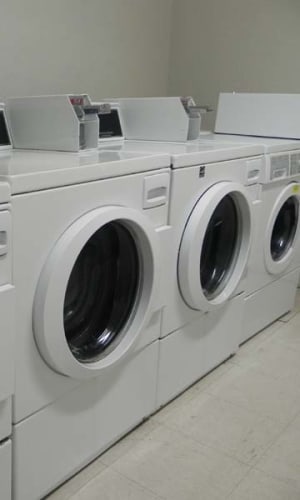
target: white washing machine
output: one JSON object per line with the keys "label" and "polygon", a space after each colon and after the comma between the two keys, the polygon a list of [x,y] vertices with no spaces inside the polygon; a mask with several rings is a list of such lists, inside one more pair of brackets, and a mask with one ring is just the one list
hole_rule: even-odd
{"label": "white washing machine", "polygon": [[170,172],[168,155],[149,155],[106,152],[81,154],[13,151],[10,157],[0,161],[0,175],[10,183],[12,193],[13,231],[13,271],[16,290],[16,320],[18,327],[15,352],[16,364],[15,394],[13,400],[13,496],[15,500],[33,500],[41,498],[82,467],[154,411],[157,380],[157,369],[164,284],[161,265],[162,245],[167,227]]}
{"label": "white washing machine", "polygon": [[12,452],[11,439],[7,439],[0,444],[0,493],[1,499],[6,500],[11,500],[12,496],[11,473]]}
{"label": "white washing machine", "polygon": [[187,143],[165,143],[125,141],[121,149],[139,151],[147,148],[151,151],[169,152],[172,157],[172,174],[169,221],[170,226],[169,251],[165,253],[166,259],[164,266],[168,274],[167,300],[163,315],[160,349],[157,406],[160,407],[231,355],[237,351],[241,334],[244,303],[245,276],[253,230],[256,224],[256,209],[260,191],[259,181],[263,168],[262,147],[254,145],[205,144],[198,141]]}
{"label": "white washing machine", "polygon": [[[14,384],[14,296],[12,269],[12,245],[11,241],[12,231],[11,223],[10,189],[9,184],[0,181],[0,310],[1,324],[0,347],[0,498],[4,500],[11,500],[11,438],[12,426],[11,422],[12,418],[11,409]],[[11,153],[6,150],[11,150],[11,145],[6,123],[4,112],[4,105],[0,103],[0,157],[4,158]]]}
{"label": "white washing machine", "polygon": [[223,140],[226,144],[235,142],[263,145],[265,153],[265,163],[264,172],[261,178],[261,193],[257,208],[260,214],[250,255],[245,292],[245,316],[240,343],[245,341],[274,321],[292,309],[294,305],[300,267],[299,213],[300,179],[300,142],[277,139],[217,134],[212,134],[205,139],[212,142]]}
{"label": "white washing machine", "polygon": [[12,418],[11,412],[12,396],[14,387],[14,289],[12,284],[11,247],[11,240],[12,230],[11,226],[10,197],[10,189],[8,183],[0,182],[0,310],[1,324],[0,347],[0,498],[4,500],[11,500],[11,438],[12,426],[11,422]]}
{"label": "white washing machine", "polygon": [[[252,135],[266,137],[270,137],[293,140],[300,139],[300,125],[299,116],[300,94],[250,93],[237,93],[221,93],[219,97],[218,116],[217,128],[221,131],[230,132],[235,134]],[[295,153],[291,162],[291,173],[294,175],[299,169],[299,156]],[[300,279],[298,285],[300,287]]]}
{"label": "white washing machine", "polygon": [[[292,309],[294,305],[300,266],[299,218],[300,172],[300,142],[296,140],[289,140],[273,138],[225,134],[226,130],[243,133],[245,127],[252,127],[251,119],[258,115],[245,108],[245,120],[238,111],[238,106],[243,106],[240,97],[235,104],[235,95],[220,94],[216,125],[217,133],[205,137],[206,141],[214,142],[259,144],[263,146],[265,155],[265,171],[261,181],[262,185],[259,222],[250,257],[245,302],[245,317],[241,340],[243,342]],[[228,97],[232,106],[229,106]],[[249,118],[249,124],[245,123]]]}

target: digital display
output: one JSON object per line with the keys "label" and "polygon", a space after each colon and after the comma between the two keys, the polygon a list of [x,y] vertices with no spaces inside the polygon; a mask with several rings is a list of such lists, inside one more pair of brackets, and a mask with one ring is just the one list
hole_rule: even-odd
{"label": "digital display", "polygon": [[10,141],[9,137],[6,123],[3,110],[0,110],[0,146],[8,146],[11,144]]}
{"label": "digital display", "polygon": [[116,137],[122,137],[122,131],[119,116],[118,109],[112,109],[110,113],[104,114],[99,114],[99,138],[102,139]]}

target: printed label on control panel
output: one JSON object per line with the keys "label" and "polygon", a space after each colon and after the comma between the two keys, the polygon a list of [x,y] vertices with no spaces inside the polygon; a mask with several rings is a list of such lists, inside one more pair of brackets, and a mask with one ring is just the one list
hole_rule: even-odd
{"label": "printed label on control panel", "polygon": [[276,180],[276,179],[288,177],[289,173],[289,156],[287,155],[277,155],[279,156],[275,156],[271,157],[270,172],[270,179],[272,180]]}
{"label": "printed label on control panel", "polygon": [[293,153],[295,154],[291,154],[291,167],[290,174],[291,176],[298,175],[300,174],[300,153]]}
{"label": "printed label on control panel", "polygon": [[201,178],[205,177],[205,171],[206,167],[205,165],[201,165],[199,169],[199,178]]}

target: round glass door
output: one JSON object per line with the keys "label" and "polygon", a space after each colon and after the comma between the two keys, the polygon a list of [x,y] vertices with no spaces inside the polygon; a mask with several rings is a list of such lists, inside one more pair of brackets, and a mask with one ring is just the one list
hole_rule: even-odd
{"label": "round glass door", "polygon": [[274,224],[271,236],[270,246],[271,256],[275,262],[283,258],[290,248],[294,240],[298,223],[298,199],[294,196],[290,196],[283,204],[279,211]]}
{"label": "round glass door", "polygon": [[238,249],[238,230],[239,226],[238,213],[236,203],[229,193],[219,202],[210,219],[205,234],[200,257],[200,279],[204,294],[208,298],[213,298],[225,284],[230,274],[236,253]]}
{"label": "round glass door", "polygon": [[206,190],[198,200],[188,218],[182,237],[178,260],[178,278],[180,291],[183,299],[189,307],[203,311],[211,311],[223,305],[234,293],[244,274],[248,259],[251,237],[251,202],[243,185],[233,182],[218,182]]}
{"label": "round glass door", "polygon": [[49,366],[60,373],[78,379],[90,378],[116,363],[130,351],[141,336],[153,313],[154,290],[158,290],[159,238],[150,221],[140,212],[134,209],[123,207],[107,206],[90,211],[78,219],[65,230],[55,244],[44,265],[36,289],[33,313],[33,329],[37,345],[40,353]]}
{"label": "round glass door", "polygon": [[289,185],[284,186],[271,206],[270,217],[266,224],[264,243],[264,261],[266,269],[270,274],[279,275],[295,262],[295,268],[299,265],[297,260],[299,241],[298,235],[299,229],[299,218],[300,184],[292,181]]}
{"label": "round glass door", "polygon": [[97,360],[111,345],[117,342],[118,336],[123,329],[134,307],[140,278],[140,269],[138,253],[135,242],[129,230],[117,220],[105,225],[93,234],[84,246],[76,260],[68,282],[64,303],[64,328],[67,341],[73,355],[81,362],[89,362]]}

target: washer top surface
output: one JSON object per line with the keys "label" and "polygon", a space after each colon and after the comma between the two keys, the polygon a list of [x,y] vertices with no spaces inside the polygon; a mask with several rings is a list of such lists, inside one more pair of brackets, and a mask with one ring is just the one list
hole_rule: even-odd
{"label": "washer top surface", "polygon": [[171,155],[172,161],[172,168],[179,168],[193,166],[205,163],[213,163],[221,161],[236,159],[260,155],[264,153],[264,149],[262,145],[252,144],[233,144],[220,141],[212,141],[197,139],[197,140],[185,142],[167,142],[145,141],[124,141],[117,144],[111,145],[110,149],[118,150],[124,152],[137,152],[146,151],[154,153],[165,153]]}
{"label": "washer top surface", "polygon": [[[22,193],[98,180],[154,170],[163,168],[170,167],[170,155],[162,153],[155,154],[150,152],[138,151],[140,152],[98,150],[81,153],[72,153],[24,150],[14,150],[0,154],[0,181],[9,182],[12,194]],[[1,189],[0,191],[0,202],[1,200]]]}
{"label": "washer top surface", "polygon": [[255,144],[263,147],[265,153],[277,153],[300,149],[300,140],[294,140],[262,137],[241,135],[215,133],[204,134],[200,141],[206,141],[212,143],[218,143],[222,142],[226,144],[242,144],[253,145]]}

